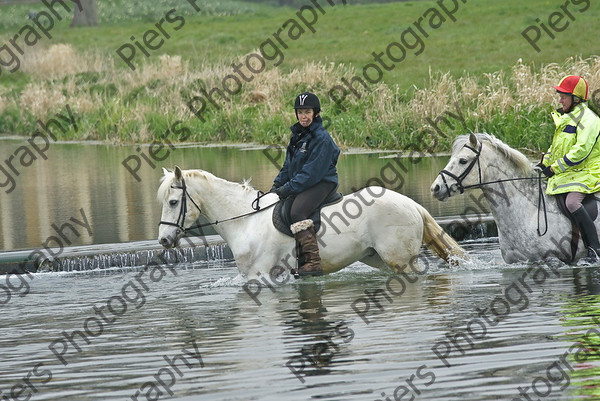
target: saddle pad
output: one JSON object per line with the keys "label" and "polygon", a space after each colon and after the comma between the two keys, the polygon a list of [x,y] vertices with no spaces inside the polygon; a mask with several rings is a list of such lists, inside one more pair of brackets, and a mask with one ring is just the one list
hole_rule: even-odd
{"label": "saddle pad", "polygon": [[[293,195],[279,202],[274,206],[272,221],[276,229],[287,236],[294,237],[294,236],[290,229],[291,224],[290,217],[290,212],[291,206],[295,198]],[[322,208],[339,202],[343,199],[343,195],[338,192],[334,192],[325,199],[325,200],[312,214],[309,218],[313,221],[315,228],[315,232],[318,232],[321,223],[320,214]]]}

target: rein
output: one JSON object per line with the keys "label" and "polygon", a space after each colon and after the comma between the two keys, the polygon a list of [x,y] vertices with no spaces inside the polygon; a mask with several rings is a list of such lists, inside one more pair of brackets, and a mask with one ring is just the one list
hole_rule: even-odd
{"label": "rein", "polygon": [[183,226],[187,212],[187,199],[188,197],[196,208],[201,212],[200,208],[189,194],[185,182],[182,176],[181,181],[181,186],[170,186],[174,189],[180,189],[184,192],[181,201],[180,213],[176,222],[161,221],[157,224],[169,225],[177,227],[180,231],[184,233],[195,229],[202,228],[207,226],[216,225],[249,216],[268,209],[274,206],[277,202],[261,209],[259,202],[262,197],[268,194],[261,191],[258,191],[256,199],[252,202],[253,212],[249,212],[244,214],[222,220],[215,220],[214,222],[204,223],[186,228]]}
{"label": "rein", "polygon": [[[546,203],[543,193],[541,172],[538,172],[538,177],[521,177],[502,179],[486,182],[482,182],[480,159],[482,144],[481,141],[477,150],[476,149],[468,145],[463,146],[474,152],[476,156],[463,172],[458,176],[445,169],[441,170],[438,175],[440,175],[449,195],[451,192],[445,176],[448,176],[454,179],[461,194],[463,194],[466,189],[478,188],[482,190],[484,186],[489,185],[506,182],[528,180],[538,180],[538,223],[537,232],[538,236],[544,236],[548,230],[548,223]],[[479,183],[471,185],[463,185],[463,181],[472,170],[475,164],[477,162]],[[545,228],[543,234],[540,229],[540,210],[543,210],[544,222]]]}

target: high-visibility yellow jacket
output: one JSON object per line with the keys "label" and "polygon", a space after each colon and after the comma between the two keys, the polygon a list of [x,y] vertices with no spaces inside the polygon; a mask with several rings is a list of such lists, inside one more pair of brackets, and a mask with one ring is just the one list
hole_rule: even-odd
{"label": "high-visibility yellow jacket", "polygon": [[555,175],[549,178],[546,193],[550,195],[571,192],[592,193],[600,191],[600,118],[584,103],[580,103],[569,113],[560,113],[555,110],[552,114],[556,127],[552,143],[543,160],[545,166],[551,165]]}

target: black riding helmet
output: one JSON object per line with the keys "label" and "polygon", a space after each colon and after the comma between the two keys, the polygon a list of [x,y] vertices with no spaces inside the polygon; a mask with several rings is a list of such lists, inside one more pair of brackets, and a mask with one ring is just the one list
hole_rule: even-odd
{"label": "black riding helmet", "polygon": [[320,113],[321,110],[319,98],[314,94],[310,92],[304,92],[297,96],[294,103],[294,108],[296,111],[296,118],[297,116],[297,109],[313,109],[315,116]]}

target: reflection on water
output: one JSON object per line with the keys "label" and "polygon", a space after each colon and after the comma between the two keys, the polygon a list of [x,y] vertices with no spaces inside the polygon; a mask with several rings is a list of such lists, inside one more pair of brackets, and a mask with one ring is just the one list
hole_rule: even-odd
{"label": "reflection on water", "polygon": [[[576,269],[574,273],[573,282],[579,296],[566,299],[561,311],[564,316],[563,323],[565,331],[561,339],[569,346],[564,355],[546,367],[546,379],[551,372],[550,379],[554,378],[557,383],[564,386],[568,385],[573,386],[572,394],[581,399],[600,399],[600,277],[600,269]],[[561,381],[555,379],[562,377]]]}
{"label": "reflection on water", "polygon": [[[138,271],[105,270],[101,273],[56,273],[34,274],[29,295],[16,297],[3,307],[3,323],[0,332],[0,394],[6,394],[40,362],[39,377],[31,378],[38,391],[30,400],[127,400],[165,364],[164,356],[173,357],[197,343],[204,365],[181,366],[182,375],[172,387],[175,400],[287,400],[370,401],[392,399],[406,387],[416,400],[479,400],[518,399],[520,388],[526,388],[531,399],[598,399],[598,335],[586,333],[598,323],[597,268],[581,269],[561,266],[560,277],[553,275],[537,286],[532,283],[526,306],[522,303],[471,346],[459,337],[464,353],[454,350],[447,368],[430,348],[447,334],[465,325],[527,271],[528,265],[509,266],[485,261],[499,259],[499,249],[470,249],[476,260],[471,268],[447,269],[432,259],[429,273],[408,286],[402,295],[377,296],[382,308],[372,307],[367,325],[350,306],[369,291],[385,288],[389,275],[358,264],[334,275],[297,281],[271,291],[265,288],[260,295],[260,307],[242,290],[234,264],[212,263],[179,266],[155,284],[145,279],[144,303],[132,301],[121,317],[106,313],[115,320],[87,344],[79,337],[74,337],[82,350],[69,346],[64,366],[48,348],[51,341],[83,328],[90,316],[98,316],[96,310],[121,292],[124,284],[133,282]],[[570,378],[561,376],[560,368],[547,369],[557,361]]]}
{"label": "reflection on water", "polygon": [[[160,209],[155,199],[162,167],[202,168],[228,180],[238,182],[251,177],[255,189],[268,190],[278,170],[262,151],[232,147],[182,147],[172,151],[164,161],[156,164],[154,168],[140,157],[139,169],[134,162],[128,163],[139,177],[139,181],[121,164],[128,156],[139,154],[134,146],[115,146],[91,144],[53,144],[47,153],[48,160],[38,159],[27,167],[21,167],[15,179],[16,188],[7,194],[8,185],[0,189],[0,250],[38,248],[52,237],[58,239],[65,245],[100,244],[152,239],[156,238]],[[446,157],[417,159],[391,158],[389,153],[376,154],[343,154],[339,161],[340,190],[346,194],[370,184],[381,184],[407,195],[423,205],[435,216],[460,215],[471,202],[466,196],[455,198],[446,203],[437,202],[429,195],[429,186],[447,161]],[[60,227],[80,215],[80,208],[89,219],[92,235],[81,229],[76,233],[66,227],[62,237],[52,226]],[[23,142],[15,140],[0,140],[0,161],[7,159]],[[268,153],[272,160],[278,153],[272,150]],[[7,179],[0,175],[0,185]],[[50,246],[56,246],[56,242],[49,241]]]}
{"label": "reflection on water", "polygon": [[[0,333],[0,398],[31,383],[36,389],[30,400],[128,400],[165,365],[165,357],[173,357],[197,343],[204,365],[180,366],[182,374],[172,386],[173,399],[188,400],[390,400],[406,391],[405,400],[472,400],[529,399],[560,400],[600,398],[600,269],[561,266],[559,272],[533,285],[529,276],[530,291],[522,293],[509,314],[472,343],[462,342],[464,353],[454,349],[447,367],[431,349],[435,343],[463,330],[484,309],[537,265],[504,265],[497,243],[465,243],[473,260],[469,265],[447,270],[439,260],[430,260],[431,270],[396,296],[388,288],[389,274],[357,264],[330,276],[298,281],[260,293],[260,307],[244,292],[235,264],[222,261],[178,265],[157,283],[146,279],[143,305],[139,293],[124,312],[86,341],[74,335],[80,349],[70,346],[63,365],[48,344],[78,330],[99,330],[90,319],[111,301],[125,295],[122,288],[139,274],[140,269],[119,268],[90,273],[47,273],[31,275],[28,291],[3,300]],[[110,243],[155,238],[160,213],[154,197],[161,172],[142,163],[139,183],[120,164],[135,148],[85,144],[54,144],[45,160],[39,160],[20,172],[13,194],[0,193],[0,249],[34,248],[52,237],[75,244]],[[465,195],[443,204],[431,199],[428,187],[448,158],[394,159],[381,154],[345,154],[339,160],[341,191],[346,192],[379,181],[417,200],[436,216],[459,215],[471,204]],[[163,164],[205,169],[231,181],[252,177],[256,189],[268,189],[277,170],[259,149],[185,147],[175,150]],[[83,209],[93,233],[63,231],[64,238],[54,229],[80,215]],[[351,306],[357,299],[368,299],[371,306],[368,325]],[[21,142],[1,141],[0,160],[5,160]],[[29,371],[36,375],[27,383]],[[387,288],[385,295],[375,291]]]}

